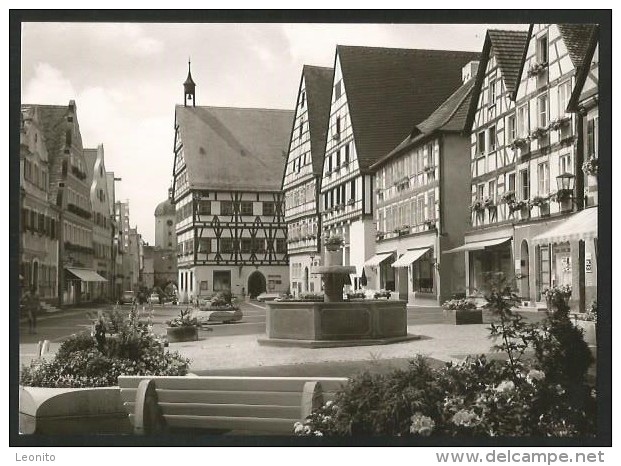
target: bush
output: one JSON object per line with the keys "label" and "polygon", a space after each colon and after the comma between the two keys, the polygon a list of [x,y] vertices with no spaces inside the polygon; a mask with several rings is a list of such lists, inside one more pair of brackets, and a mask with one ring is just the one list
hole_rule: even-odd
{"label": "bush", "polygon": [[176,317],[168,322],[168,327],[186,327],[197,326],[198,322],[196,318],[191,317],[191,311],[188,309],[184,310],[180,310],[180,314]]}
{"label": "bush", "polygon": [[212,297],[210,302],[212,307],[227,307],[232,306],[233,297],[232,293],[228,290],[224,291],[221,291],[217,293]]}
{"label": "bush", "polygon": [[[28,386],[49,387],[64,387],[71,388],[113,386],[118,384],[118,375],[187,375],[190,361],[176,352],[169,352],[165,350],[163,342],[153,334],[150,322],[141,322],[136,312],[131,312],[129,316],[119,322],[117,316],[112,317],[113,313],[99,315],[94,324],[92,334],[77,334],[63,342],[52,360],[41,359],[32,361],[30,365],[23,367],[20,377],[20,384]],[[113,334],[108,331],[114,321],[118,331]]]}
{"label": "bush", "polygon": [[496,342],[493,348],[505,354],[507,360],[489,360],[484,356],[470,357],[460,364],[450,364],[435,370],[419,355],[406,370],[396,370],[386,374],[363,373],[351,379],[336,395],[334,401],[313,412],[305,421],[294,426],[295,435],[397,435],[469,437],[588,437],[596,435],[596,395],[584,381],[591,358],[580,331],[571,324],[564,298],[558,301],[556,311],[539,324],[530,324],[512,310],[518,298],[502,276],[489,281],[485,294],[488,308],[498,319],[490,328],[490,335]]}
{"label": "bush", "polygon": [[446,310],[454,310],[469,311],[473,311],[477,310],[476,304],[472,300],[464,298],[465,299],[453,299],[445,301],[442,306]]}

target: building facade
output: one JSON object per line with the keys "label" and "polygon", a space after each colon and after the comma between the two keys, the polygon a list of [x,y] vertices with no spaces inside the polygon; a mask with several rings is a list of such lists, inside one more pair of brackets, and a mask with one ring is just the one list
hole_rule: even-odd
{"label": "building facade", "polygon": [[172,190],[169,190],[169,194],[168,198],[157,206],[154,213],[155,221],[155,244],[153,256],[153,270],[154,276],[153,281],[155,286],[163,290],[167,288],[172,284],[176,289],[178,276],[177,265],[177,248],[176,225],[176,210],[172,200]]}
{"label": "building facade", "polygon": [[[329,122],[321,184],[321,222],[324,235],[340,235],[344,238],[343,265],[356,266],[356,274],[350,278],[354,289],[377,281],[377,277],[366,275],[374,271],[363,266],[375,253],[376,226],[374,217],[375,205],[373,164],[390,152],[421,122],[426,118],[461,85],[460,69],[469,62],[478,58],[478,54],[465,52],[338,46],[336,50]],[[433,83],[431,88],[420,83]]]}
{"label": "building facade", "polygon": [[[592,221],[587,232],[551,237],[548,232],[568,229],[566,222],[584,207],[585,178],[581,169],[584,157],[582,147],[584,138],[588,139],[589,130],[582,132],[579,119],[570,112],[570,99],[575,90],[577,68],[571,51],[575,44],[586,43],[570,34],[571,26],[548,24],[533,24],[526,33],[515,31],[488,31],[482,55],[482,65],[477,76],[471,117],[471,220],[473,228],[466,234],[464,245],[454,251],[466,253],[467,287],[472,294],[484,285],[488,272],[502,272],[514,282],[525,307],[545,308],[543,290],[554,285],[568,285],[573,288],[571,306],[583,309],[585,300],[584,269],[585,256],[594,262],[596,254],[593,238],[597,233]],[[586,222],[592,214],[587,211],[584,218]]]}
{"label": "building facade", "polygon": [[516,163],[522,149],[520,145],[528,135],[526,124],[528,113],[520,113],[519,128],[515,108],[515,101],[528,38],[528,31],[509,31],[489,30],[486,35],[473,91],[467,126],[470,130],[470,210],[472,228],[466,232],[464,244],[450,252],[460,255],[465,254],[466,279],[465,286],[469,294],[473,294],[483,286],[491,272],[504,272],[512,281],[514,277],[513,246],[513,220],[520,215],[512,202],[517,197],[516,172]]}
{"label": "building facade", "polygon": [[281,191],[282,175],[286,161],[287,145],[293,123],[294,112],[283,110],[210,107],[196,107],[193,81],[190,74],[184,85],[186,105],[175,107],[174,167],[173,172],[173,201],[175,205],[180,297],[182,302],[211,295],[215,292],[227,290],[238,296],[256,296],[265,291],[277,293],[286,291],[289,282],[283,195]]}
{"label": "building facade", "polygon": [[304,65],[296,103],[296,110],[282,186],[285,200],[285,217],[288,233],[287,237],[289,262],[290,290],[294,295],[304,292],[319,292],[322,286],[320,276],[312,274],[314,266],[320,265],[321,223],[318,200],[330,105],[333,69]]}
{"label": "building facade", "polygon": [[75,101],[71,100],[67,106],[36,105],[39,113],[50,163],[49,179],[51,199],[59,209],[59,304],[71,304],[92,301],[94,284],[107,281],[93,270],[93,234],[92,209],[86,163],[78,121]]}
{"label": "building facade", "polygon": [[20,192],[21,214],[20,245],[20,273],[22,286],[27,289],[35,288],[41,299],[54,302],[58,296],[58,249],[59,211],[55,204],[50,202],[49,183],[49,159],[37,107],[33,106],[22,106],[21,111],[20,142]]}
{"label": "building facade", "polygon": [[436,305],[448,299],[455,293],[463,291],[465,273],[463,261],[442,253],[459,245],[469,225],[468,207],[469,185],[462,180],[469,167],[469,138],[464,129],[477,62],[473,62],[465,66],[464,75],[465,83],[426,119],[415,127],[411,135],[389,154],[371,166],[375,173],[376,254],[365,262],[365,271],[369,270],[368,277],[374,277],[371,288],[396,291],[400,299],[419,305]]}
{"label": "building facade", "polygon": [[109,214],[111,230],[111,244],[112,274],[113,278],[111,286],[112,292],[112,299],[116,302],[120,297],[123,290],[123,280],[122,275],[123,265],[122,261],[123,257],[120,248],[121,243],[120,236],[119,219],[117,219],[116,210],[117,205],[115,183],[117,181],[121,181],[121,178],[116,178],[114,172],[106,172],[106,177],[110,208]]}
{"label": "building facade", "polygon": [[[118,230],[117,235],[118,250],[116,263],[117,267],[116,280],[117,278],[117,288],[120,288],[119,293],[125,291],[134,291],[131,272],[133,271],[132,262],[130,255],[130,215],[129,200],[124,201],[115,201],[115,218]],[[121,295],[117,293],[117,298]]]}
{"label": "building facade", "polygon": [[86,164],[87,181],[90,185],[90,198],[92,209],[93,237],[93,258],[92,269],[108,281],[93,283],[91,291],[93,300],[106,300],[113,299],[114,273],[114,267],[112,249],[112,239],[113,231],[111,210],[113,203],[108,190],[108,178],[106,172],[104,154],[104,148],[101,143],[96,149],[84,149]]}

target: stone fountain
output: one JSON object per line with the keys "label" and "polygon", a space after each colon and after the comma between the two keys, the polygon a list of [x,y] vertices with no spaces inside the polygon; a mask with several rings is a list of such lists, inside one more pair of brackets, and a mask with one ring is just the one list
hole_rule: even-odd
{"label": "stone fountain", "polygon": [[312,273],[321,275],[324,291],[324,301],[276,301],[268,303],[266,327],[267,338],[260,338],[258,343],[266,345],[316,347],[352,346],[385,344],[419,338],[407,333],[407,314],[405,301],[373,299],[369,300],[343,301],[343,287],[351,283],[349,275],[356,272],[355,266],[342,266],[342,243],[326,241],[325,265],[315,268]]}

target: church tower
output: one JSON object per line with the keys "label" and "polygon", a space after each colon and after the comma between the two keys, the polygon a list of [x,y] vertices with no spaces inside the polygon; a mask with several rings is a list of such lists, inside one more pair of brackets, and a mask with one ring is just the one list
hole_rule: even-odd
{"label": "church tower", "polygon": [[193,107],[195,107],[195,89],[196,85],[192,78],[191,73],[191,69],[190,71],[191,63],[189,59],[188,64],[188,75],[184,84],[184,106],[188,107],[187,106],[188,101],[191,101]]}

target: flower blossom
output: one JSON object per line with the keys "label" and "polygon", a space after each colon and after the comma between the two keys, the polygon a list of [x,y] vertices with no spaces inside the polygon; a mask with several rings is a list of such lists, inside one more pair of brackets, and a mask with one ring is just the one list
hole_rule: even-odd
{"label": "flower blossom", "polygon": [[530,370],[526,377],[528,383],[532,384],[536,381],[540,381],[544,379],[545,379],[545,373],[542,371],[532,369],[534,370]]}
{"label": "flower blossom", "polygon": [[411,418],[412,422],[410,428],[410,432],[413,434],[418,434],[422,436],[429,436],[435,427],[435,423],[430,417],[426,416],[419,412],[416,412]]}
{"label": "flower blossom", "polygon": [[515,389],[515,385],[513,381],[502,381],[495,389],[495,391],[503,393],[507,393],[512,391]]}
{"label": "flower blossom", "polygon": [[480,420],[478,416],[475,412],[466,409],[462,409],[452,416],[452,421],[456,426],[471,427],[477,424]]}

